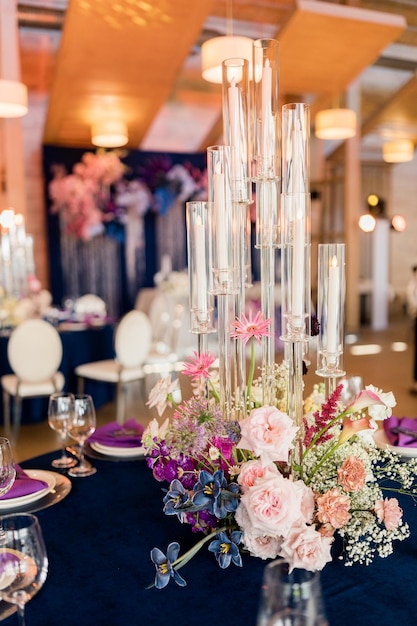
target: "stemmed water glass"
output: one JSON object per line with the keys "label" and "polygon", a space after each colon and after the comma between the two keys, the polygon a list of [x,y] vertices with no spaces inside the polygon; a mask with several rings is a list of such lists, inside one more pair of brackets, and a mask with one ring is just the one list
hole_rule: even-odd
{"label": "stemmed water glass", "polygon": [[58,392],[51,395],[49,399],[48,412],[48,422],[50,427],[58,433],[61,440],[61,444],[62,448],[61,457],[52,461],[52,466],[58,468],[68,468],[72,467],[77,463],[74,458],[67,455],[65,447],[69,424],[72,418],[74,410],[75,397],[73,393]]}
{"label": "stemmed water glass", "polygon": [[75,395],[75,409],[68,430],[68,434],[79,443],[79,464],[69,470],[68,474],[73,477],[85,477],[94,474],[97,470],[92,466],[90,462],[85,459],[84,450],[84,446],[86,439],[96,430],[96,417],[94,405],[92,397],[89,394]]}
{"label": "stemmed water glass", "polygon": [[6,494],[12,487],[15,479],[16,473],[12,447],[9,440],[4,437],[0,437],[0,496]]}
{"label": "stemmed water glass", "polygon": [[38,520],[34,515],[22,513],[9,514],[2,518],[3,528],[3,540],[0,550],[0,598],[17,606],[18,617],[20,626],[25,626],[25,605],[41,588],[46,578],[48,569],[48,560],[40,526]]}

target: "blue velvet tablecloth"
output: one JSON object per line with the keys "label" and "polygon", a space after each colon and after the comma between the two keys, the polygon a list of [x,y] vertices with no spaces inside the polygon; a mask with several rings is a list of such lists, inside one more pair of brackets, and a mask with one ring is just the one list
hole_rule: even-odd
{"label": "blue velvet tablecloth", "polygon": [[[27,626],[132,626],[174,624],[181,626],[255,626],[264,561],[245,556],[243,569],[232,566],[225,570],[220,569],[212,554],[205,548],[180,571],[188,583],[184,589],[172,582],[163,590],[145,589],[154,580],[154,568],[149,555],[152,548],[157,545],[164,551],[170,541],[179,540],[182,552],[195,543],[189,527],[162,513],[161,484],[155,482],[144,460],[115,462],[93,460],[98,470],[91,478],[73,479],[73,491],[61,502],[36,514],[41,522],[49,558],[49,574],[43,587],[27,606]],[[397,542],[395,553],[386,559],[378,559],[370,566],[345,567],[336,560],[321,573],[323,591],[330,626],[411,626],[417,623],[417,595],[415,591],[415,577],[417,569],[417,509],[411,498],[402,498],[401,502],[413,534],[405,542]],[[22,464],[25,468],[48,469],[56,453],[36,458]],[[13,615],[1,622],[7,626],[16,626],[17,617]]]}
{"label": "blue velvet tablecloth", "polygon": [[[101,327],[95,327],[83,330],[73,330],[60,332],[63,349],[63,356],[59,369],[65,376],[65,391],[77,392],[77,380],[74,371],[77,366],[83,363],[99,360],[114,358],[114,345],[113,341],[114,329],[114,324],[107,324]],[[42,398],[24,399],[22,405],[22,423],[36,422],[46,419],[48,399]],[[115,395],[114,385],[95,381],[85,381],[85,392],[92,395],[96,408],[114,399]],[[11,372],[7,354],[7,346],[9,337],[0,336],[0,376]],[[3,406],[0,401],[0,422],[3,422]]]}

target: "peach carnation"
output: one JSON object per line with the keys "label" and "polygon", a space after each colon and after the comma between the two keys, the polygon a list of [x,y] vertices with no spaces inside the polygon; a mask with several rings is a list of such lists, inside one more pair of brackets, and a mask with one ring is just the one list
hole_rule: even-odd
{"label": "peach carnation", "polygon": [[398,527],[401,522],[403,512],[396,498],[387,498],[384,500],[380,500],[376,501],[375,506],[375,510],[379,523],[384,522],[386,529],[390,531],[394,530]]}
{"label": "peach carnation", "polygon": [[364,486],[366,479],[366,470],[363,461],[354,456],[347,457],[338,471],[338,481],[342,488],[347,492],[360,491]]}
{"label": "peach carnation", "polygon": [[342,528],[348,521],[350,517],[349,509],[350,507],[350,501],[348,496],[342,494],[338,488],[333,488],[324,494],[317,497],[317,504],[318,508],[317,515],[318,520],[324,524],[330,524],[335,528]]}

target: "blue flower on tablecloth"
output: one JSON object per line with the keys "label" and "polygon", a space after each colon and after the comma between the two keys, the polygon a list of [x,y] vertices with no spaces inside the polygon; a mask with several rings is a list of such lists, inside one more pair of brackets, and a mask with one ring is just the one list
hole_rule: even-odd
{"label": "blue flower on tablecloth", "polygon": [[215,540],[210,543],[208,547],[208,550],[214,553],[218,562],[219,566],[223,569],[227,568],[232,562],[237,566],[242,567],[242,558],[239,551],[238,545],[241,541],[242,533],[241,531],[233,531],[229,538],[226,532],[220,532]]}
{"label": "blue flower on tablecloth", "polygon": [[173,542],[168,545],[166,556],[159,548],[153,548],[150,554],[152,562],[155,564],[156,571],[155,580],[155,586],[158,590],[164,588],[169,582],[172,577],[179,586],[186,586],[186,582],[173,567],[173,563],[177,560],[180,547],[177,542]]}

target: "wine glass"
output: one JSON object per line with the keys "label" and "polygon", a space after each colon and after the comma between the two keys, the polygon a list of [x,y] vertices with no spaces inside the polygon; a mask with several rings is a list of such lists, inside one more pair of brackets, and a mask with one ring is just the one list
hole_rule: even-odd
{"label": "wine glass", "polygon": [[49,399],[48,412],[48,420],[49,426],[59,434],[62,448],[61,457],[52,461],[52,466],[58,468],[68,468],[73,467],[76,463],[76,459],[67,455],[65,447],[68,428],[74,409],[75,396],[72,393],[58,392],[51,395]]}
{"label": "wine glass", "polygon": [[40,526],[38,520],[34,515],[22,513],[16,513],[2,517],[4,540],[0,549],[0,598],[17,606],[19,625],[25,626],[25,605],[41,588],[47,576],[48,564],[47,556]]}
{"label": "wine glass", "polygon": [[72,438],[78,442],[80,450],[79,455],[79,464],[68,471],[69,475],[73,477],[83,477],[93,475],[97,470],[85,459],[84,450],[84,446],[86,439],[96,430],[96,418],[94,405],[92,397],[87,394],[75,395],[75,409],[69,424],[68,433]]}

